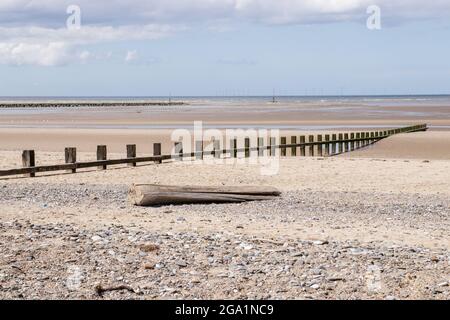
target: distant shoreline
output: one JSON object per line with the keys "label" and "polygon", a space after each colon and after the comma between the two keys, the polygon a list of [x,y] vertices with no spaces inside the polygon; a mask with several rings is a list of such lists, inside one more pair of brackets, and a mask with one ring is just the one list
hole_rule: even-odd
{"label": "distant shoreline", "polygon": [[115,101],[113,102],[93,101],[89,102],[85,101],[76,102],[75,100],[71,102],[34,102],[20,103],[16,102],[6,103],[0,103],[0,108],[64,108],[87,107],[122,107],[145,106],[173,106],[188,105],[183,102],[150,102],[146,101],[126,102]]}
{"label": "distant shoreline", "polygon": [[[169,96],[154,95],[156,96],[0,96],[0,101],[20,101],[33,100],[38,101],[38,100],[61,101],[70,100],[74,101],[83,100],[93,100],[106,101],[111,100],[115,101],[120,100],[138,100],[143,101],[154,100],[168,100]],[[275,97],[280,98],[394,98],[417,97],[450,97],[450,93],[426,94],[419,93],[415,94],[360,94],[338,95],[334,94],[326,95],[304,94],[293,95],[285,94],[275,94]],[[240,98],[272,98],[274,95],[238,95],[173,95],[169,98],[182,100],[185,99],[194,99],[203,98],[212,99],[219,98],[217,99]]]}

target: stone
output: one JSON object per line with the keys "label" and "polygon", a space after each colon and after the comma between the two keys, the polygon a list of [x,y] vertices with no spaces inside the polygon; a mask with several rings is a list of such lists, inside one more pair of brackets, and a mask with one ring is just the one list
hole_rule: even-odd
{"label": "stone", "polygon": [[103,241],[104,239],[101,237],[97,235],[95,235],[91,237],[91,240],[95,242]]}
{"label": "stone", "polygon": [[143,265],[144,269],[148,270],[152,270],[155,269],[155,264],[151,263],[146,263]]}
{"label": "stone", "polygon": [[139,248],[141,251],[149,253],[150,252],[154,252],[159,251],[160,247],[159,246],[155,244],[147,243],[148,244],[143,244],[139,246]]}
{"label": "stone", "polygon": [[182,268],[187,267],[187,263],[183,260],[177,260],[175,263],[176,265]]}

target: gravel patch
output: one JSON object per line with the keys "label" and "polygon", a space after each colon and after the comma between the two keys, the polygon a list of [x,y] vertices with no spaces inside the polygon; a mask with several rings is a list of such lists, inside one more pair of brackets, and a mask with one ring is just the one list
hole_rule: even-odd
{"label": "gravel patch", "polygon": [[16,244],[1,247],[0,266],[0,298],[26,298],[153,299],[213,299],[217,298],[236,299],[403,299],[415,298],[436,299],[448,299],[450,291],[448,284],[449,258],[448,251],[432,250],[399,246],[362,245],[357,241],[336,242],[330,241],[281,241],[277,239],[260,239],[220,232],[203,235],[194,232],[154,234],[143,231],[133,231],[117,226],[92,231],[82,230],[63,224],[44,225],[26,224],[14,221],[0,224],[1,243]]}
{"label": "gravel patch", "polygon": [[[13,208],[17,216],[3,216],[0,222],[0,298],[25,299],[250,299],[450,299],[450,254],[448,247],[432,248],[406,243],[398,245],[387,241],[362,241],[356,237],[352,239],[338,239],[325,235],[314,240],[308,240],[274,231],[287,230],[296,223],[310,228],[355,228],[355,222],[370,226],[378,224],[383,227],[401,226],[419,230],[421,236],[446,238],[449,229],[450,200],[445,196],[437,195],[354,192],[320,192],[309,190],[286,192],[278,200],[235,204],[170,206],[158,208],[143,208],[130,206],[126,200],[127,185],[42,184],[9,183],[0,185],[0,208]],[[50,223],[46,221],[48,209],[52,212],[64,216],[64,210],[76,209],[91,218],[91,212],[120,214],[121,217],[137,217],[130,223],[122,223],[117,220],[99,223],[92,219],[85,225],[76,222],[80,217],[65,221],[59,218]],[[185,225],[184,231],[167,231],[166,227],[147,229],[141,220],[153,219],[159,215],[170,220],[173,225]],[[269,236],[259,237],[247,232],[248,224],[272,225],[274,232]],[[207,224],[206,219],[194,224],[193,217],[223,218],[230,224],[214,225],[199,232],[196,228]]]}

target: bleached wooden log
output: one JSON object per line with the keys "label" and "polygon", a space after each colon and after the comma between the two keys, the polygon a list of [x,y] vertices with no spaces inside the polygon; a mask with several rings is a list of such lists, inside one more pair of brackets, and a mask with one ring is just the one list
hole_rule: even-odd
{"label": "bleached wooden log", "polygon": [[281,194],[276,188],[268,187],[252,187],[248,186],[228,187],[207,187],[185,186],[168,186],[139,184],[135,184],[130,187],[128,198],[131,204],[141,206],[151,206],[188,204],[211,203],[227,203],[253,201],[269,200],[273,199]]}

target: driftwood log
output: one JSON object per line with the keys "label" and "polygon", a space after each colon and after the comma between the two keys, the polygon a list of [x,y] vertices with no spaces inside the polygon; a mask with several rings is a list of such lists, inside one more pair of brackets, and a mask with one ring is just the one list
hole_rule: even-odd
{"label": "driftwood log", "polygon": [[149,184],[135,184],[131,186],[128,195],[128,199],[132,204],[140,206],[151,206],[174,205],[189,204],[212,203],[228,203],[252,201],[270,200],[282,195],[277,189],[272,187],[254,186],[218,187],[177,186],[147,185]]}

